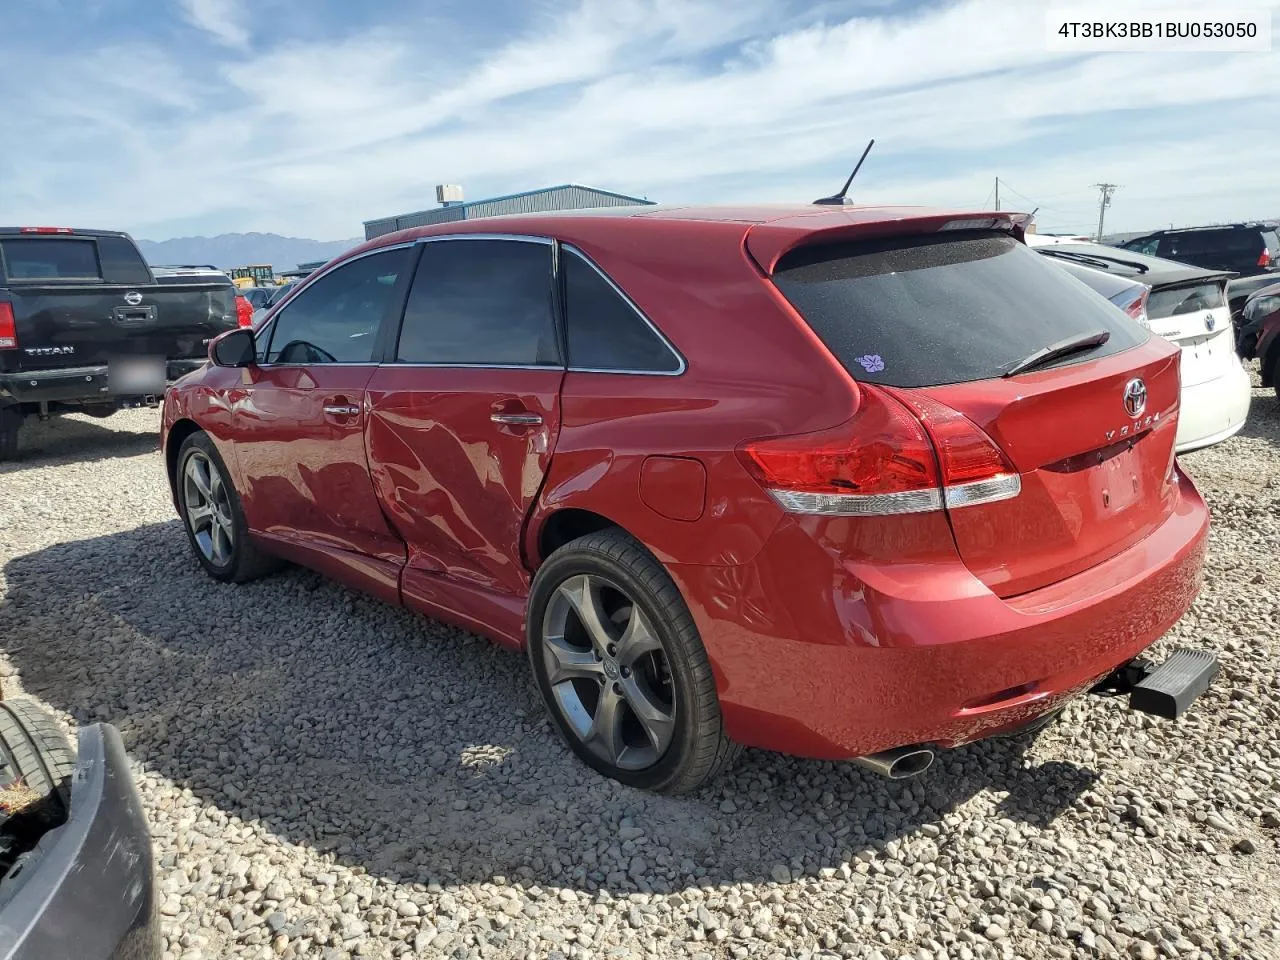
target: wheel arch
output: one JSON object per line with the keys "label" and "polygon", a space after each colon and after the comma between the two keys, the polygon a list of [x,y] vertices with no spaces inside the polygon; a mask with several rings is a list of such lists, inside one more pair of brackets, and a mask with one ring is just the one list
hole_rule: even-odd
{"label": "wheel arch", "polygon": [[1264,387],[1280,387],[1280,336],[1276,336],[1268,348],[1265,356],[1261,359],[1260,366],[1261,382]]}
{"label": "wheel arch", "polygon": [[178,457],[183,443],[192,435],[203,430],[195,421],[188,418],[183,418],[178,420],[170,427],[165,444],[165,465],[171,493],[171,497],[174,503],[175,509],[180,509],[177,500],[177,475]]}
{"label": "wheel arch", "polygon": [[609,517],[589,509],[578,507],[559,507],[533,519],[529,537],[531,567],[535,570],[557,549],[582,536],[608,529],[619,529],[639,542],[638,538],[622,524]]}

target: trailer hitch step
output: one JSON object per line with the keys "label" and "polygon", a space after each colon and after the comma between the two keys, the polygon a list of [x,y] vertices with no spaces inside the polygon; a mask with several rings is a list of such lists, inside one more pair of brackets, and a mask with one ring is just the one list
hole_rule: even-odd
{"label": "trailer hitch step", "polygon": [[1221,668],[1216,655],[1207,651],[1177,648],[1165,662],[1157,666],[1145,658],[1137,658],[1123,665],[1095,686],[1091,692],[1107,695],[1130,695],[1130,709],[1167,719],[1176,719],[1206,690]]}

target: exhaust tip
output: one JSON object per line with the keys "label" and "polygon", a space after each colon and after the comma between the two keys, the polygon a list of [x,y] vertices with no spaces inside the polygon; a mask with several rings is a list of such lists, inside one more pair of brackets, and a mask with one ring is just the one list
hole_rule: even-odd
{"label": "exhaust tip", "polygon": [[853,762],[889,779],[901,780],[919,775],[931,766],[935,757],[934,749],[924,746],[907,746],[853,758]]}
{"label": "exhaust tip", "polygon": [[924,773],[932,764],[935,758],[934,751],[927,749],[917,749],[898,756],[889,766],[887,776],[891,779],[897,780],[910,778]]}

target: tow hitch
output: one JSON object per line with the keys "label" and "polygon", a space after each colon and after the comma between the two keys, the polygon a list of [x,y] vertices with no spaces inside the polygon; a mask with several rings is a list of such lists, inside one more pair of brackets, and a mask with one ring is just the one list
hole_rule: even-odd
{"label": "tow hitch", "polygon": [[1216,654],[1206,651],[1178,647],[1164,663],[1157,665],[1147,658],[1136,658],[1118,668],[1091,689],[1091,693],[1108,696],[1130,695],[1130,709],[1168,719],[1176,719],[1205,691],[1220,669]]}

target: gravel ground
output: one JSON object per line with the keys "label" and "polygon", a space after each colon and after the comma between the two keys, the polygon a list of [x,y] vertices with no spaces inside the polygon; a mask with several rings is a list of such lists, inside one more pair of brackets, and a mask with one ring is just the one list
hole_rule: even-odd
{"label": "gravel ground", "polygon": [[522,659],[457,630],[386,607],[296,569],[241,588],[214,583],[197,568],[172,510],[155,443],[156,412],[130,412],[103,422],[69,419],[28,430],[26,460],[0,469],[0,670],[5,694],[34,693],[70,722],[112,721],[129,745],[153,829],[169,958],[227,957],[799,957],[803,958],[1280,957],[1280,723],[1276,666],[1280,645],[1280,406],[1271,391],[1256,390],[1251,423],[1237,439],[1184,459],[1211,503],[1215,519],[1205,590],[1161,648],[1185,641],[1217,650],[1224,670],[1209,694],[1179,723],[1154,722],[1113,701],[1082,701],[1032,743],[990,742],[950,753],[918,780],[892,784],[852,766],[748,752],[737,769],[699,796],[666,800],[596,777],[570,755],[545,722]]}

